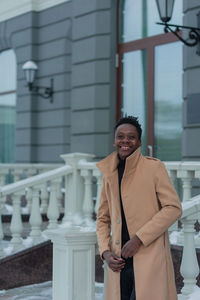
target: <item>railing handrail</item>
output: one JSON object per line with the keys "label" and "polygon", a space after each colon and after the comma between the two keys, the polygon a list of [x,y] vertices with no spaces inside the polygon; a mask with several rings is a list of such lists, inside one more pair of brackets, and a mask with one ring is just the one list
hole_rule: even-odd
{"label": "railing handrail", "polygon": [[182,203],[182,208],[183,212],[181,218],[180,216],[180,220],[181,220],[189,216],[193,216],[192,215],[197,213],[200,212],[200,194],[199,194],[196,196],[192,197],[189,201],[183,202]]}
{"label": "railing handrail", "polygon": [[68,165],[65,165],[56,169],[51,170],[44,173],[27,178],[14,183],[9,184],[2,187],[0,187],[0,196],[5,196],[21,190],[30,187],[34,185],[40,185],[48,181],[53,180],[59,177],[61,177],[68,174],[72,171],[72,167]]}
{"label": "railing handrail", "polygon": [[41,168],[46,167],[44,168],[53,167],[58,167],[64,164],[62,163],[0,163],[0,167],[4,167],[8,168],[12,167],[23,168],[27,168],[31,167],[36,168]]}

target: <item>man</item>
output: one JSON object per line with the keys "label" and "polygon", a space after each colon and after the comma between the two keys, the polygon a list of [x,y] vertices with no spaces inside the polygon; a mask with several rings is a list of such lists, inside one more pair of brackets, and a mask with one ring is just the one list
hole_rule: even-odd
{"label": "man", "polygon": [[114,144],[116,151],[97,164],[97,166],[103,174],[103,180],[100,204],[97,219],[97,233],[100,252],[102,259],[106,260],[108,267],[107,273],[106,294],[106,300],[176,300],[177,298],[174,277],[173,265],[172,263],[167,229],[181,216],[182,211],[179,199],[170,181],[163,163],[157,159],[143,156],[140,151],[142,130],[137,118],[130,116],[119,120],[115,127],[115,139]]}

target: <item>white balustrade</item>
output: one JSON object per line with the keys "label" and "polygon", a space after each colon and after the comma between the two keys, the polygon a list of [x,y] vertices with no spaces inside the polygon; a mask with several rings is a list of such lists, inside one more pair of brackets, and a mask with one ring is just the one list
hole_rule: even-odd
{"label": "white balustrade", "polygon": [[[31,214],[30,219],[31,231],[30,235],[33,240],[33,244],[43,241],[41,230],[42,220],[41,213],[46,213],[49,219],[48,226],[48,230],[56,230],[60,231],[58,224],[59,215],[62,210],[61,203],[64,191],[64,216],[62,222],[70,222],[71,226],[78,225],[75,216],[80,215],[86,221],[81,225],[87,225],[92,221],[93,213],[97,213],[100,198],[102,179],[101,173],[96,167],[95,162],[90,162],[94,157],[93,155],[78,153],[74,153],[60,156],[64,159],[66,165],[50,171],[45,172],[6,186],[0,187],[0,204],[4,204],[7,195],[12,195],[13,207],[13,213],[11,225],[11,229],[12,237],[11,244],[15,250],[23,246],[22,239],[22,230],[20,196],[26,192],[27,208]],[[193,227],[196,219],[200,220],[200,196],[196,198],[191,198],[192,184],[193,177],[200,179],[200,162],[165,162],[166,168],[174,185],[177,178],[181,178],[183,193],[183,208],[184,212],[181,220],[184,226],[181,242],[184,243],[183,257],[181,267],[181,272],[184,278],[184,287],[180,299],[186,299],[193,289],[196,283],[196,277],[199,271],[197,265],[194,237],[195,232]],[[40,168],[24,168],[14,173],[21,177],[24,174],[35,174],[44,171],[41,165]],[[66,253],[63,247],[67,246],[65,237],[65,246],[58,242],[57,252],[61,249]],[[6,175],[0,172],[0,184],[4,182]],[[93,195],[94,191],[94,178],[96,183],[96,195]],[[3,237],[0,221],[0,241]],[[55,291],[57,295],[59,284],[57,280]],[[0,244],[0,255],[3,255],[3,250]],[[64,278],[59,282],[66,283],[66,278]],[[65,270],[62,276],[67,276],[67,270]],[[169,230],[177,229],[177,225]],[[7,173],[10,172],[11,168],[7,168]],[[196,246],[199,239],[197,236],[196,241]],[[97,200],[94,206],[94,199]],[[54,236],[54,242],[57,237]],[[61,241],[61,237],[57,238]],[[63,263],[62,259],[59,263]],[[76,243],[79,243],[77,238]]]}
{"label": "white balustrade", "polygon": [[[183,253],[180,271],[184,279],[184,286],[181,291],[181,296],[180,294],[179,299],[184,300],[188,299],[189,295],[193,292],[196,285],[196,277],[198,276],[199,272],[198,262],[196,254],[195,244],[194,237],[195,232],[194,225],[199,216],[200,208],[200,196],[192,198],[191,203],[186,203],[186,205],[183,205],[183,215],[181,219],[184,225],[184,242]],[[200,293],[200,288],[199,291]]]}
{"label": "white balustrade", "polygon": [[45,184],[42,184],[40,189],[41,191],[40,195],[41,203],[41,213],[45,214],[47,213],[48,205],[48,201],[49,195],[47,189],[47,183],[43,183]]}
{"label": "white balustrade", "polygon": [[4,235],[3,235],[2,220],[2,216],[1,212],[2,204],[0,201],[0,257],[4,256],[4,253],[3,249],[2,242]]}
{"label": "white balustrade", "polygon": [[93,208],[92,190],[92,174],[91,170],[84,169],[82,170],[81,171],[81,175],[84,179],[84,188],[85,186],[84,192],[83,205],[82,210],[83,208],[83,213],[85,220],[85,222],[86,224],[92,220]]}
{"label": "white balustrade", "polygon": [[191,195],[192,189],[192,180],[194,177],[194,171],[182,170],[181,170],[177,172],[177,176],[179,179],[180,177],[182,181],[183,195],[183,202],[185,201],[189,201],[191,199],[192,193]]}
{"label": "white balustrade", "polygon": [[102,184],[102,175],[100,171],[96,168],[93,171],[93,175],[96,179],[97,189],[96,201],[95,208],[95,213],[97,214],[100,201],[101,190]]}
{"label": "white balustrade", "polygon": [[62,181],[59,181],[57,185],[56,196],[58,204],[58,207],[59,213],[63,213],[64,211],[62,203],[63,198],[62,185]]}
{"label": "white balustrade", "polygon": [[42,241],[41,230],[42,219],[40,211],[40,204],[39,193],[39,189],[36,185],[36,187],[33,187],[32,194],[32,202],[31,209],[30,222],[31,228],[30,237],[32,238],[33,244],[35,244]]}
{"label": "white balustrade", "polygon": [[31,211],[32,196],[32,189],[31,188],[27,188],[26,191],[26,197],[27,203],[26,210],[27,208],[27,213],[30,213]]}
{"label": "white balustrade", "polygon": [[76,221],[75,220],[74,215],[78,215],[82,216],[83,212],[84,186],[84,181],[81,175],[80,174],[80,162],[82,162],[88,164],[88,161],[92,160],[95,156],[90,154],[77,153],[73,153],[71,154],[61,155],[62,159],[64,160],[66,164],[71,166],[72,168],[72,175],[68,176],[67,176],[66,180],[68,181],[66,188],[65,199],[65,217],[63,218],[63,222],[68,222],[68,221],[72,223]]}
{"label": "white balustrade", "polygon": [[50,189],[50,197],[48,209],[47,214],[49,220],[48,229],[53,229],[57,228],[57,221],[59,217],[59,209],[57,196],[57,192],[58,188],[60,185],[60,181],[58,180],[51,182]]}
{"label": "white balustrade", "polygon": [[21,198],[22,194],[19,192],[18,192],[13,195],[12,194],[13,204],[13,212],[10,229],[12,235],[11,244],[13,251],[19,250],[19,249],[23,248],[22,239],[22,234],[23,228],[21,214]]}

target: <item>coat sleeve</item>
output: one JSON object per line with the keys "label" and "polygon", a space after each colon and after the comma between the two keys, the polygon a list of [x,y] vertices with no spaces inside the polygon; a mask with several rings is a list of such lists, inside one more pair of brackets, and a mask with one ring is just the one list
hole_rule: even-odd
{"label": "coat sleeve", "polygon": [[159,161],[159,165],[156,174],[155,190],[159,204],[161,208],[153,217],[136,232],[136,234],[140,239],[143,242],[144,246],[147,246],[153,242],[157,238],[163,234],[177,219],[181,216],[182,212],[181,204],[178,196],[171,182],[163,163]]}
{"label": "coat sleeve", "polygon": [[106,195],[105,188],[105,180],[103,176],[102,188],[100,200],[100,203],[97,216],[97,235],[99,248],[100,256],[102,257],[103,252],[107,250],[111,251],[110,250],[110,243],[111,235],[110,237],[111,227],[110,214],[109,207]]}

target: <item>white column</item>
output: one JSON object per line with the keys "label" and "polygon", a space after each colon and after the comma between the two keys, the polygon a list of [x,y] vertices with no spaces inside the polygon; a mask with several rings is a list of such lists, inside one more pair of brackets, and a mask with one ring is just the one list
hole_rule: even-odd
{"label": "white column", "polygon": [[106,300],[106,289],[107,275],[107,264],[105,260],[103,264],[104,274],[104,279],[103,294],[103,300]]}
{"label": "white column", "polygon": [[[8,170],[3,170],[2,174],[0,174],[0,186],[4,186],[6,183],[6,175],[8,174]],[[5,206],[6,200],[6,196],[2,196],[1,199],[2,206],[1,207],[1,215],[6,214],[8,212]]]}
{"label": "white column", "polygon": [[73,217],[77,214],[82,214],[83,196],[84,186],[83,179],[80,175],[80,171],[78,165],[81,160],[89,161],[93,159],[95,155],[80,153],[73,153],[69,154],[61,155],[61,157],[65,162],[68,165],[72,166],[73,169],[72,174],[68,175],[65,177],[66,181],[65,188],[66,188],[65,199],[65,215],[63,219],[63,223],[64,222],[68,221],[73,222]]}
{"label": "white column", "polygon": [[16,169],[12,170],[13,176],[13,181],[16,182],[20,180],[20,176],[22,175],[22,170],[14,170]]}
{"label": "white column", "polygon": [[183,190],[183,197],[182,201],[188,201],[190,200],[192,196],[191,191],[192,193],[192,180],[194,177],[194,171],[180,170],[178,170],[177,175],[178,178],[181,178]]}
{"label": "white column", "polygon": [[62,188],[62,179],[61,177],[57,185],[56,197],[58,202],[58,207],[59,213],[63,213],[64,211],[63,205],[62,202],[63,197]]}
{"label": "white column", "polygon": [[100,200],[101,191],[102,183],[102,175],[100,171],[97,168],[93,170],[93,176],[96,178],[97,182],[96,181],[97,187],[96,203],[95,206],[95,213],[97,214],[99,206]]}
{"label": "white column", "polygon": [[28,213],[32,212],[31,211],[32,197],[32,188],[27,188],[26,195],[27,204],[26,207]]}
{"label": "white column", "polygon": [[39,188],[37,187],[33,187],[32,190],[32,198],[31,213],[30,218],[31,230],[30,237],[32,238],[33,242],[33,244],[35,244],[42,241],[41,230],[42,219],[40,211],[39,194]]}
{"label": "white column", "polygon": [[184,244],[183,253],[180,271],[184,279],[184,286],[181,291],[182,295],[182,299],[187,299],[188,296],[193,292],[194,288],[196,285],[196,278],[199,273],[198,261],[197,259],[195,246],[194,239],[195,230],[194,228],[195,218],[189,219],[190,218],[185,218],[181,221],[183,221],[184,227]]}
{"label": "white column", "polygon": [[85,224],[89,224],[92,220],[93,208],[92,189],[92,171],[90,170],[85,169],[81,170],[81,175],[84,179],[84,191],[83,208],[82,206],[83,213],[85,220]]}
{"label": "white column", "polygon": [[45,232],[52,241],[53,243],[53,300],[90,300],[95,300],[95,256],[96,232],[82,232],[77,228],[72,227],[68,229],[63,229],[65,228]]}
{"label": "white column", "polygon": [[13,203],[13,213],[11,222],[10,229],[12,236],[11,242],[10,243],[13,248],[14,251],[19,249],[23,248],[22,240],[21,235],[22,235],[23,227],[21,215],[21,194],[19,193],[14,193],[16,194],[12,195]]}
{"label": "white column", "polygon": [[5,184],[5,180],[6,174],[2,173],[4,174],[0,174],[0,186],[4,186]]}
{"label": "white column", "polygon": [[[175,169],[171,170],[168,170],[168,173],[172,183],[175,189],[175,187],[177,176],[177,170],[173,170]],[[168,230],[169,234],[170,234],[175,231],[178,231],[178,221],[177,221],[171,226],[170,226]]]}
{"label": "white column", "polygon": [[47,214],[47,216],[49,220],[48,229],[53,229],[57,228],[57,221],[59,217],[59,211],[57,197],[57,193],[58,185],[61,183],[58,181],[52,181],[50,187],[50,197],[48,209]]}
{"label": "white column", "polygon": [[41,192],[40,196],[41,202],[41,211],[44,215],[45,214],[47,213],[48,205],[48,197],[49,197],[47,189],[47,183],[45,183],[41,185]]}
{"label": "white column", "polygon": [[62,220],[63,224],[65,222],[72,221],[72,210],[73,204],[71,203],[73,198],[73,192],[72,188],[73,182],[73,174],[67,174],[65,177],[65,190],[64,207],[64,216]]}
{"label": "white column", "polygon": [[2,242],[4,236],[3,232],[2,223],[2,213],[1,215],[2,204],[0,200],[0,257],[4,256],[4,254]]}

